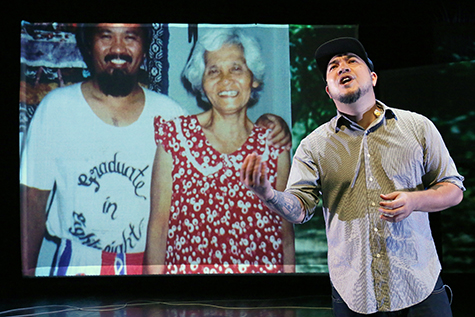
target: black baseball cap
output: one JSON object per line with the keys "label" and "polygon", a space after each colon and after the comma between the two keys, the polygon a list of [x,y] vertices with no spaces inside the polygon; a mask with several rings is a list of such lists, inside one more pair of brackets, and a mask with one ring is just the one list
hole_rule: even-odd
{"label": "black baseball cap", "polygon": [[336,55],[348,53],[353,53],[360,57],[367,65],[371,71],[374,71],[374,67],[372,62],[369,58],[363,46],[356,38],[348,37],[340,37],[342,38],[337,38],[324,43],[316,50],[315,55],[316,62],[319,69],[322,74],[323,78],[326,79],[326,73],[328,64],[331,59]]}

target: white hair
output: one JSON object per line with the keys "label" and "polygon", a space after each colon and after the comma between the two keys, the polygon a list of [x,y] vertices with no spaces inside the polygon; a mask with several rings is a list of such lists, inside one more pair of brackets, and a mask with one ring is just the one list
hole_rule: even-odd
{"label": "white hair", "polygon": [[219,50],[225,44],[238,45],[242,47],[245,61],[253,76],[253,81],[259,83],[257,88],[251,88],[251,99],[253,99],[256,103],[259,97],[259,92],[263,86],[265,70],[265,64],[262,60],[260,45],[256,39],[250,36],[240,29],[232,28],[217,28],[209,31],[198,41],[182,73],[182,80],[188,81],[191,86],[186,88],[195,95],[200,95],[203,101],[210,103],[203,89],[202,82],[205,69],[205,56],[206,52]]}

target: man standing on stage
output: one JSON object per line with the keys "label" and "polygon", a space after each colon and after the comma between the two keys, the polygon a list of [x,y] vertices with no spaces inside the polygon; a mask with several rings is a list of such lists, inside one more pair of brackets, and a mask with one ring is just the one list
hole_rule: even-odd
{"label": "man standing on stage", "polygon": [[375,98],[374,88],[378,78],[363,46],[354,38],[339,38],[323,44],[316,52],[317,64],[327,83],[326,92],[335,103],[338,113],[333,119],[316,129],[301,142],[294,156],[286,192],[272,190],[266,176],[265,166],[255,154],[248,156],[242,167],[241,180],[263,200],[267,206],[291,222],[302,223],[311,219],[318,202],[322,198],[328,245],[328,261],[330,277],[333,287],[333,308],[336,316],[355,316],[374,313],[384,317],[386,312],[400,311],[405,316],[451,316],[451,311],[440,275],[441,267],[430,231],[428,213],[444,210],[461,202],[463,195],[463,178],[458,172],[437,129],[427,118],[412,112],[388,107]]}

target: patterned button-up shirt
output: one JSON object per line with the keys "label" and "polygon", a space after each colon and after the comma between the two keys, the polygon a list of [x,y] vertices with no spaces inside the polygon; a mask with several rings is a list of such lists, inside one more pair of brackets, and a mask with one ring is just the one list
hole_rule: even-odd
{"label": "patterned button-up shirt", "polygon": [[451,182],[464,190],[463,177],[459,174],[439,133],[433,123],[423,116],[409,111],[390,108],[378,101],[385,112],[365,130],[357,124],[340,114],[308,135],[300,144],[294,157],[286,191],[300,198],[305,206],[307,214],[304,221],[309,221],[321,196],[328,243],[328,265],[332,283],[350,309],[365,314],[381,311],[395,311],[417,304],[429,296],[434,287],[441,268],[432,237],[427,212],[414,212],[407,218],[395,224],[380,219],[379,205],[380,195],[398,191],[415,191],[424,190],[439,182]]}

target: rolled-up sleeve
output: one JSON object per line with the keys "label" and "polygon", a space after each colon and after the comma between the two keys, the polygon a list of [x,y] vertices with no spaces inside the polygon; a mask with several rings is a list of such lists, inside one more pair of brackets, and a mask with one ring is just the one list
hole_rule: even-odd
{"label": "rolled-up sleeve", "polygon": [[301,142],[294,156],[285,192],[290,193],[299,198],[303,205],[305,210],[305,217],[302,222],[303,223],[308,221],[312,218],[319,200],[320,189],[319,174],[318,170],[309,147],[308,137]]}
{"label": "rolled-up sleeve", "polygon": [[430,187],[437,183],[444,182],[449,182],[457,186],[465,192],[465,188],[463,184],[464,178],[458,172],[455,164],[445,144],[441,135],[435,126],[430,120],[426,119],[423,126],[425,130],[424,151],[424,164],[426,173],[423,177],[423,183],[426,188]]}

